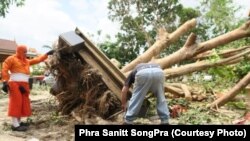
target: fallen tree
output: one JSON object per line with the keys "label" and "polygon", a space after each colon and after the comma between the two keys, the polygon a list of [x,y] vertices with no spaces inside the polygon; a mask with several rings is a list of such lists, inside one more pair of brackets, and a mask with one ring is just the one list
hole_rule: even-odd
{"label": "fallen tree", "polygon": [[196,24],[196,20],[195,19],[191,19],[193,20],[188,21],[185,23],[175,31],[174,32],[170,34],[165,31],[164,29],[160,29],[158,34],[159,37],[157,41],[146,51],[141,55],[122,68],[121,71],[124,73],[131,71],[137,64],[150,61],[152,58],[153,57],[158,55],[161,51],[167,47],[172,43],[175,41],[182,35],[192,28],[194,28]]}
{"label": "fallen tree", "polygon": [[[233,56],[242,52],[249,49],[250,47],[250,46],[242,46],[244,47],[235,48],[231,49],[223,50],[220,52],[216,54],[221,58],[227,58],[231,56]],[[199,54],[191,59],[195,60],[202,60],[207,59],[213,56],[214,56],[214,51],[210,50],[208,51],[207,51],[203,53]]]}
{"label": "fallen tree", "polygon": [[225,94],[219,98],[214,101],[214,102],[209,105],[209,107],[214,108],[215,108],[219,107],[223,105],[234,98],[238,93],[250,83],[250,73],[248,73],[245,77],[238,82],[227,94]]}
{"label": "fallen tree", "polygon": [[[83,119],[95,115],[99,116],[105,119],[119,111],[122,108],[120,107],[119,92],[124,80],[124,75],[133,69],[138,63],[150,61],[153,57],[158,55],[165,48],[175,41],[189,29],[195,26],[195,19],[187,22],[171,34],[160,31],[158,40],[146,52],[121,69],[122,74],[118,71],[112,69],[114,68],[118,69],[114,65],[110,67],[105,66],[113,64],[106,59],[104,63],[97,56],[96,60],[84,53],[77,53],[58,51],[51,60],[51,70],[57,78],[57,84],[52,88],[51,93],[57,97],[59,102],[59,111],[65,114],[70,114],[74,113],[74,115]],[[169,56],[154,60],[164,69],[167,78],[170,77],[174,77],[220,65],[225,65],[239,62],[244,56],[250,52],[248,48],[240,49],[242,52],[238,54],[231,53],[231,55],[226,56],[220,60],[216,62],[202,61],[191,64],[189,64],[175,68],[170,68],[171,66],[179,63],[185,60],[192,60],[198,55],[206,52],[217,47],[245,37],[250,37],[250,20],[240,27],[230,32],[201,43],[196,43],[196,34],[191,33],[183,47]],[[189,100],[202,100],[205,96],[193,91],[187,86],[183,84],[177,85],[165,85],[165,91],[184,97]],[[242,85],[232,92],[233,93],[229,97],[233,97],[235,93],[242,89],[249,80],[247,78]],[[100,54],[95,48],[88,54]],[[56,48],[64,48],[65,44],[59,43]],[[221,105],[217,102],[213,105]],[[225,102],[228,98],[221,101]],[[92,64],[99,64],[96,66]],[[109,76],[113,76],[110,79]]]}
{"label": "fallen tree", "polygon": [[245,24],[238,28],[232,31],[219,36],[204,42],[196,44],[196,35],[192,33],[188,38],[185,44],[182,48],[170,55],[166,57],[159,59],[156,60],[157,63],[160,64],[163,69],[169,68],[169,67],[182,61],[190,59],[201,53],[202,53],[217,47],[223,45],[227,44],[231,42],[245,37],[249,37],[250,35],[250,31],[249,33],[250,27],[250,21],[249,21],[245,23]]}
{"label": "fallen tree", "polygon": [[193,63],[181,66],[177,68],[173,68],[165,69],[164,71],[166,78],[169,78],[183,75],[197,71],[199,71],[214,67],[218,66],[222,66],[226,65],[233,64],[237,63],[243,60],[245,56],[249,54],[250,50],[247,50],[244,52],[236,54],[233,56],[227,58],[223,58],[215,62],[212,62],[208,60],[200,61]]}
{"label": "fallen tree", "polygon": [[[175,77],[183,75],[190,73],[207,69],[213,67],[233,64],[237,63],[241,61],[248,55],[249,51],[249,46],[243,47],[236,49],[224,51],[219,55],[223,57],[215,62],[211,62],[207,60],[200,61],[182,66],[172,68],[170,67],[174,65],[186,60],[190,60],[203,59],[207,57],[211,56],[211,49],[224,45],[242,38],[249,37],[250,35],[250,21],[248,21],[240,27],[232,31],[219,36],[204,42],[200,43],[196,43],[196,34],[191,33],[186,42],[184,46],[177,51],[170,55],[163,58],[153,60],[157,63],[160,64],[162,68],[163,68],[167,78]],[[146,53],[144,53],[129,64],[125,66],[122,70],[126,70],[126,76],[130,71],[128,66],[134,66],[141,62],[149,61],[149,57],[150,58],[154,57],[149,54],[148,58]],[[166,86],[165,90],[168,92],[179,93],[172,87]],[[150,52],[154,52],[160,53],[159,50],[155,51],[151,47]],[[162,47],[158,46],[158,48],[163,48],[165,44],[158,43],[158,45],[162,45]],[[155,56],[157,55],[159,54],[155,54]],[[157,41],[160,42],[160,40]]]}
{"label": "fallen tree", "polygon": [[[112,91],[109,86],[104,79],[104,77],[97,68],[92,67],[90,62],[87,62],[78,54],[79,50],[75,51],[75,49],[81,49],[85,46],[84,43],[77,44],[74,46],[69,46],[71,41],[64,41],[60,38],[57,45],[54,47],[56,52],[50,60],[50,72],[55,76],[56,82],[51,89],[51,94],[55,96],[59,103],[59,112],[68,115],[73,113],[78,113],[82,119],[89,118],[95,116],[101,117],[105,119],[107,118],[121,109],[121,103],[118,96]],[[71,34],[65,34],[66,37],[71,37],[69,39],[73,38],[73,41],[81,39],[76,39],[76,35],[71,36]],[[86,54],[86,56],[90,54]]]}

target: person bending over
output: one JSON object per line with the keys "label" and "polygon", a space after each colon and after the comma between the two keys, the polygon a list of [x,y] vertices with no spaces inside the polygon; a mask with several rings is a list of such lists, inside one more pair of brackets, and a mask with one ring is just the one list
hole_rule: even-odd
{"label": "person bending over", "polygon": [[[133,70],[129,75],[125,81],[125,83],[122,89],[122,105],[123,111],[126,111],[124,118],[124,124],[134,124],[134,120],[136,119],[142,105],[145,97],[147,93],[151,92],[156,96],[157,100],[157,112],[161,120],[161,124],[169,124],[169,111],[166,99],[165,100],[164,89],[165,77],[163,71],[159,65],[154,63],[139,63]],[[132,96],[130,100],[127,109],[127,95],[128,91],[132,84],[134,83],[133,88]]]}

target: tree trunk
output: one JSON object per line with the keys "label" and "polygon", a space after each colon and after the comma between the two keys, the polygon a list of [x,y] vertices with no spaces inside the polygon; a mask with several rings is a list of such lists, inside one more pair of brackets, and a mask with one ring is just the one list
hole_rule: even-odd
{"label": "tree trunk", "polygon": [[125,73],[132,70],[137,64],[150,61],[151,60],[153,56],[157,56],[160,52],[162,50],[167,47],[172,43],[175,41],[186,32],[193,28],[196,24],[196,20],[195,19],[191,19],[193,20],[188,21],[185,23],[174,32],[170,34],[166,33],[162,33],[159,37],[159,38],[150,48],[137,58],[121,69],[122,72]]}
{"label": "tree trunk", "polygon": [[244,88],[249,84],[250,80],[250,73],[248,73],[245,77],[238,82],[229,92],[213,102],[213,103],[210,104],[209,107],[213,108],[222,106],[223,105],[233,98]]}
{"label": "tree trunk", "polygon": [[190,101],[192,100],[191,92],[189,91],[187,86],[184,84],[182,84],[181,87],[184,92],[185,96],[185,100],[186,99]]}
{"label": "tree trunk", "polygon": [[246,50],[246,51],[231,57],[222,59],[216,62],[205,61],[201,61],[191,64],[184,65],[177,68],[173,68],[165,69],[164,71],[166,78],[169,78],[183,75],[197,71],[205,70],[205,69],[217,66],[221,66],[225,65],[232,64],[240,62],[240,61],[245,58],[243,56],[250,53],[250,50]]}
{"label": "tree trunk", "polygon": [[[240,53],[245,50],[250,48],[250,46],[245,46],[243,47],[225,50],[219,53],[218,52],[218,56],[220,56],[222,58],[227,58],[231,56],[233,56],[239,53]],[[203,60],[209,58],[213,56],[213,51],[209,50],[210,51],[207,51],[203,53],[199,54],[191,59],[195,60]]]}
{"label": "tree trunk", "polygon": [[186,42],[184,46],[180,49],[174,53],[164,58],[163,58],[156,60],[156,63],[160,64],[163,69],[165,69],[184,60],[190,59],[199,54],[212,49],[218,46],[224,45],[231,42],[245,37],[249,37],[250,35],[250,21],[249,21],[237,29],[234,30],[225,34],[212,39],[198,44],[195,43],[196,37],[196,35],[192,33],[191,33]]}

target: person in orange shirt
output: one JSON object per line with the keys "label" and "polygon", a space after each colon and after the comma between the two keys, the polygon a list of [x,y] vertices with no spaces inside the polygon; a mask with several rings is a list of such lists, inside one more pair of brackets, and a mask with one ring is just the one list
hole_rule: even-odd
{"label": "person in orange shirt", "polygon": [[27,51],[27,47],[24,45],[18,45],[16,50],[16,54],[13,55],[8,57],[3,63],[2,72],[3,90],[8,91],[9,95],[9,97],[8,116],[12,117],[12,130],[15,131],[26,131],[28,128],[28,123],[21,122],[21,117],[26,117],[31,116],[32,112],[31,111],[30,100],[29,98],[30,90],[28,81],[30,73],[30,66],[36,64],[40,63],[48,58],[48,55],[52,55],[54,52],[54,50],[51,50],[45,54],[34,58],[32,59],[27,59],[26,55]]}

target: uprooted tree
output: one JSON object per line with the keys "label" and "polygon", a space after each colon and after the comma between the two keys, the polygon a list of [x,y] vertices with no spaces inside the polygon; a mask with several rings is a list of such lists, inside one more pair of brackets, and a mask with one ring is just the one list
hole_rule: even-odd
{"label": "uprooted tree", "polygon": [[[88,64],[90,62],[84,61],[84,56],[80,57],[76,52],[58,51],[51,59],[50,63],[51,71],[57,77],[57,82],[51,90],[51,93],[56,96],[59,102],[59,111],[63,114],[72,114],[80,120],[83,121],[87,118],[95,116],[99,116],[106,119],[117,112],[121,109],[119,97],[110,90],[106,81],[103,80],[103,75],[94,67]],[[167,78],[179,76],[217,66],[233,64],[238,62],[244,58],[250,52],[248,46],[232,50],[227,50],[221,53],[221,59],[214,62],[209,62],[203,59],[210,55],[209,51],[214,48],[218,47],[242,38],[249,37],[250,35],[250,21],[248,21],[238,28],[234,30],[209,40],[201,43],[196,43],[196,37],[192,32],[182,48],[170,55],[162,58],[153,58],[156,56],[165,48],[175,41],[182,35],[190,29],[195,27],[195,19],[193,19],[184,23],[184,24],[175,31],[171,33],[168,33],[164,30],[159,30],[159,37],[151,47],[141,55],[121,69],[121,72],[125,75],[132,70],[135,65],[142,62],[148,62],[152,59],[163,68]],[[194,100],[193,94],[198,93],[184,84],[167,84],[165,90],[171,93],[185,96],[188,100]],[[233,95],[245,86],[249,81],[248,75],[239,83],[241,84],[235,86],[237,90],[232,90]],[[171,66],[185,60],[198,60],[197,59],[204,61],[194,61],[194,63],[183,65],[176,68],[171,68]],[[65,48],[65,45],[59,42],[55,48],[58,49]],[[217,101],[216,105],[221,105],[226,100]]]}
{"label": "uprooted tree", "polygon": [[[139,63],[153,60],[163,68],[167,78],[173,78],[219,66],[236,64],[249,57],[249,46],[243,46],[236,49],[225,49],[218,53],[219,59],[210,62],[207,58],[213,57],[214,50],[230,43],[250,36],[250,20],[230,31],[228,25],[232,24],[232,17],[225,17],[229,22],[225,25],[221,18],[204,20],[210,24],[202,23],[202,29],[209,27],[213,27],[214,23],[218,24],[215,29],[209,31],[224,31],[216,33],[214,37],[206,36],[203,42],[197,40],[197,36],[192,32],[187,38],[189,31],[195,31],[196,20],[191,18],[197,17],[197,11],[190,9],[185,9],[176,1],[167,0],[160,3],[156,1],[149,4],[145,1],[131,0],[115,1],[111,1],[110,9],[118,13],[118,18],[123,25],[122,28],[128,34],[118,33],[119,41],[117,44],[107,44],[115,51],[110,53],[115,57],[121,57],[123,61],[127,61],[131,53],[134,59],[126,65],[121,68],[122,76],[115,73],[112,67],[105,67],[110,61],[104,61],[96,60],[84,53],[75,53],[62,51],[58,51],[51,59],[50,63],[52,72],[57,77],[57,82],[51,90],[51,93],[56,96],[59,102],[59,111],[65,114],[71,114],[81,121],[85,119],[96,115],[106,119],[120,110],[120,102],[119,98],[120,92],[117,88],[121,87],[122,82],[127,74]],[[202,95],[192,87],[182,83],[166,83],[165,87],[165,91],[172,94],[185,97],[189,100],[202,99]],[[238,93],[243,88],[247,85],[250,79],[247,74],[228,94],[213,102],[210,107],[224,104]],[[129,15],[131,8],[137,11],[139,17],[133,17],[134,15]],[[115,91],[111,89],[114,79],[119,77],[118,85],[114,85]],[[64,48],[65,45],[59,42],[55,48],[57,49]],[[91,55],[96,55],[101,54],[96,49],[92,49]],[[171,49],[175,47],[171,53],[166,55],[164,49]],[[211,0],[211,5],[218,6],[217,1]],[[144,52],[137,57],[136,53],[140,52],[144,46]],[[203,32],[205,30],[199,30],[198,34],[212,34]],[[221,7],[226,5],[228,1],[223,1],[220,6]],[[215,13],[210,13],[207,15],[220,14],[214,10],[210,10]],[[125,48],[114,48],[120,44]],[[100,64],[96,67],[93,63]],[[179,67],[171,67],[177,64]],[[176,21],[181,21],[177,25]],[[154,28],[149,28],[151,24]],[[172,31],[170,34],[166,31]],[[228,16],[229,14],[220,16]],[[111,15],[114,19],[115,15]],[[145,46],[149,46],[147,50]],[[186,61],[190,63],[182,63]]]}
{"label": "uprooted tree", "polygon": [[[54,47],[56,52],[50,60],[49,65],[51,73],[56,77],[56,82],[51,89],[50,93],[56,97],[59,103],[59,107],[58,111],[65,115],[71,114],[84,123],[86,121],[83,119],[88,119],[94,116],[99,116],[105,119],[107,118],[121,109],[119,97],[113,93],[118,91],[112,91],[107,83],[107,80],[104,80],[106,75],[104,74],[94,66],[89,62],[96,62],[96,64],[103,64],[94,59],[87,61],[92,54],[86,51],[82,54],[79,54],[80,50],[79,49],[75,50],[77,47],[83,49],[84,49],[85,45],[84,43],[74,47],[70,46],[64,42],[62,38],[59,38],[58,43]],[[84,54],[84,58],[80,56]],[[69,38],[73,38],[72,36]]]}

